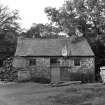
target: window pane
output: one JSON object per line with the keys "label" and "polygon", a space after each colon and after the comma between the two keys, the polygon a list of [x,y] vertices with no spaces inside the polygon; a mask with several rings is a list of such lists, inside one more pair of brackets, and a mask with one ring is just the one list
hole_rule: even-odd
{"label": "window pane", "polygon": [[36,59],[30,59],[29,64],[30,65],[36,65]]}
{"label": "window pane", "polygon": [[4,66],[3,65],[3,60],[0,60],[0,67]]}
{"label": "window pane", "polygon": [[51,66],[52,65],[59,64],[59,60],[56,58],[51,58],[50,61]]}
{"label": "window pane", "polygon": [[80,59],[76,58],[78,59],[74,59],[74,65],[76,66],[80,66]]}

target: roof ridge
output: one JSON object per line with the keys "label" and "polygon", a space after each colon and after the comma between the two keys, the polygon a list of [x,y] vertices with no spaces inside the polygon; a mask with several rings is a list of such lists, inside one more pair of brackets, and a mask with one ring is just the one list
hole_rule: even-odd
{"label": "roof ridge", "polygon": [[[25,38],[23,37],[20,39],[25,40],[52,40],[65,39],[69,39],[67,37],[63,37],[55,38]],[[18,38],[20,38],[19,36]]]}

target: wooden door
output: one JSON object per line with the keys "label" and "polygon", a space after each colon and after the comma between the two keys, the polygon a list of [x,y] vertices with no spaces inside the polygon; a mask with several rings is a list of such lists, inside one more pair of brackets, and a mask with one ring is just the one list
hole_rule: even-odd
{"label": "wooden door", "polygon": [[65,67],[61,67],[60,69],[61,81],[70,81],[70,72],[67,70],[70,68]]}
{"label": "wooden door", "polygon": [[54,82],[59,82],[60,80],[60,68],[54,67],[55,68],[51,68],[51,81]]}

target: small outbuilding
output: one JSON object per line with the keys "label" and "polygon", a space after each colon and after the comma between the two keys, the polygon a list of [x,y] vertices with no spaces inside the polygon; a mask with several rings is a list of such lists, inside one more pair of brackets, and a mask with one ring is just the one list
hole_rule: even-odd
{"label": "small outbuilding", "polygon": [[94,54],[89,44],[86,39],[82,37],[77,39],[74,42],[71,37],[70,39],[69,37],[67,38],[60,38],[52,39],[26,38],[18,38],[17,48],[16,51],[13,62],[13,66],[19,70],[22,71],[26,71],[26,75],[21,75],[20,71],[19,74],[20,75],[24,77],[28,75],[29,78],[38,77],[46,78],[50,80],[52,81],[50,82],[69,81],[77,81],[75,80],[81,81],[79,80],[90,82],[94,81],[95,75],[95,59]]}

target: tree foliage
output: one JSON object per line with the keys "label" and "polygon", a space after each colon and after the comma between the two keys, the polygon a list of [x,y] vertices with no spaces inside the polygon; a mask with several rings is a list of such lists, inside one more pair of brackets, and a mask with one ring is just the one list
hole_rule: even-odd
{"label": "tree foliage", "polygon": [[45,8],[45,13],[47,14],[48,18],[52,23],[56,23],[60,28],[70,35],[70,36],[75,35],[77,29],[84,34],[83,35],[88,39],[93,48],[95,43],[98,39],[104,46],[105,40],[105,0],[68,0],[66,1],[65,1],[61,8],[58,9],[50,7]]}
{"label": "tree foliage", "polygon": [[25,33],[23,33],[24,35],[23,34],[24,37],[33,38],[50,38],[54,36],[57,36],[57,33],[61,30],[59,28],[55,27],[50,24],[44,24],[46,25],[42,24],[39,24],[33,23],[32,27]]}
{"label": "tree foliage", "polygon": [[17,31],[19,28],[20,30],[20,27],[17,21],[19,18],[20,20],[20,18],[18,14],[18,10],[13,10],[15,11],[10,12],[8,7],[3,7],[5,6],[0,5],[0,32],[3,31],[10,30],[11,29]]}
{"label": "tree foliage", "polygon": [[12,11],[11,12],[7,6],[5,7],[1,5],[0,6],[0,56],[5,58],[5,57],[9,56],[13,56],[14,53],[16,48],[16,41],[19,30],[20,32],[20,27],[18,22],[17,21],[19,18],[20,20],[19,14],[17,10]]}
{"label": "tree foliage", "polygon": [[44,25],[43,24],[39,24],[33,23],[32,27],[26,32],[26,37],[28,37],[33,38],[31,37],[35,38],[39,38],[40,36],[41,31],[42,32]]}
{"label": "tree foliage", "polygon": [[[71,34],[69,35],[73,35],[75,34],[75,30],[77,29],[85,35],[93,35],[93,34],[97,35],[101,34],[105,34],[105,5],[105,1],[103,0],[72,0],[68,1],[65,1],[65,2],[62,7],[58,9],[50,7],[45,8],[45,12],[47,15],[49,20],[52,20],[50,21],[57,24],[55,25],[57,25],[62,28],[62,30],[66,31],[66,32]],[[89,34],[90,33],[92,34]]]}

